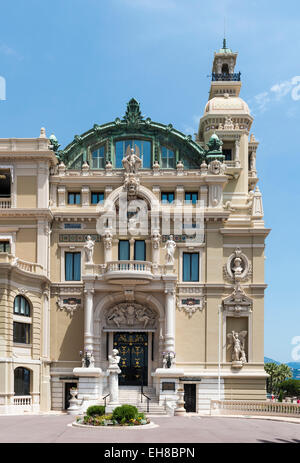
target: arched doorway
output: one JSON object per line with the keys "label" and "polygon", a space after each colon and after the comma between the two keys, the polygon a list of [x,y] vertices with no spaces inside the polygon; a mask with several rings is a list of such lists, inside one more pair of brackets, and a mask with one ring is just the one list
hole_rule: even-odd
{"label": "arched doorway", "polygon": [[17,367],[14,371],[14,390],[15,396],[21,396],[30,395],[30,385],[31,373],[29,369],[22,367]]}

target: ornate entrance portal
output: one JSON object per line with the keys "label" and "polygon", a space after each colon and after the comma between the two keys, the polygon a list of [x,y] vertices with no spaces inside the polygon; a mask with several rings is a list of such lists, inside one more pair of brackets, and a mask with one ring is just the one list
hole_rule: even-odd
{"label": "ornate entrance portal", "polygon": [[118,332],[114,334],[114,339],[113,343],[115,348],[119,349],[120,361],[119,366],[121,370],[121,374],[119,376],[119,385],[142,385],[148,385],[148,333],[144,332]]}

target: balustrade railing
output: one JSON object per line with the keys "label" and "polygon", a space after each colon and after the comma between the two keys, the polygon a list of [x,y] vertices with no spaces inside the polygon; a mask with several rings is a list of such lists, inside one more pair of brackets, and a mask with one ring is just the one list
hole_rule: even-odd
{"label": "balustrade railing", "polygon": [[122,272],[132,271],[139,272],[150,272],[150,274],[152,269],[152,265],[150,262],[144,261],[131,261],[121,260],[119,261],[112,261],[107,263],[106,273],[107,272],[115,272],[113,271]]}
{"label": "balustrade railing", "polygon": [[11,208],[11,199],[9,198],[0,198],[0,209],[4,209]]}
{"label": "balustrade railing", "polygon": [[31,396],[15,396],[13,399],[14,405],[19,406],[27,406],[27,405],[31,406],[32,404],[32,400]]}
{"label": "balustrade railing", "polygon": [[300,416],[300,405],[298,404],[278,402],[260,401],[234,401],[226,400],[222,401],[216,400],[211,400],[211,414],[218,413],[226,415],[227,414],[248,414],[271,415],[275,415],[282,416],[280,415],[296,416]]}

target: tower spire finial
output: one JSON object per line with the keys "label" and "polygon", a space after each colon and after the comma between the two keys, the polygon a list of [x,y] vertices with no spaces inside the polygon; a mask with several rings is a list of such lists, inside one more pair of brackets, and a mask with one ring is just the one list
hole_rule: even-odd
{"label": "tower spire finial", "polygon": [[224,32],[223,45],[223,49],[226,49],[227,48],[226,43],[226,18],[224,15]]}

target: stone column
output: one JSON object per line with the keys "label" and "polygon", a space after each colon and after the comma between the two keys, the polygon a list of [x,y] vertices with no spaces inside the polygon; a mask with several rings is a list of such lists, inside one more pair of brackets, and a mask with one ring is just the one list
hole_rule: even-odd
{"label": "stone column", "polygon": [[90,288],[84,289],[85,295],[84,319],[84,347],[85,351],[93,351],[93,297],[94,289]]}
{"label": "stone column", "polygon": [[165,290],[166,298],[165,296],[166,301],[165,306],[165,317],[166,321],[165,330],[165,348],[166,352],[175,351],[175,292],[174,288],[166,288]]}

